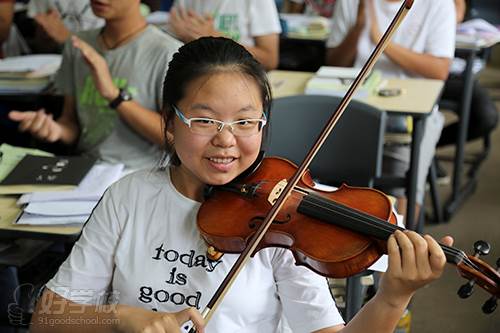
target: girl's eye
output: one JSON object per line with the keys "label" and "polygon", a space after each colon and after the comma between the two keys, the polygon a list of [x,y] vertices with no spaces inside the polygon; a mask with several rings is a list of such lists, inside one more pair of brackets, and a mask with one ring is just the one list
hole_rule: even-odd
{"label": "girl's eye", "polygon": [[215,124],[215,122],[213,120],[209,119],[197,119],[192,122],[196,125],[206,126],[210,126]]}

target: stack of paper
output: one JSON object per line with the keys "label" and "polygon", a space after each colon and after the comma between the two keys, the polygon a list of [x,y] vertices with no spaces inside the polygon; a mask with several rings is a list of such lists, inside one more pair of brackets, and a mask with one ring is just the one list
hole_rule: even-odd
{"label": "stack of paper", "polygon": [[[342,97],[344,96],[353,81],[359,73],[360,68],[322,66],[316,73],[314,77],[310,79],[306,85],[305,93],[311,95],[326,95]],[[365,99],[373,93],[381,82],[382,76],[380,71],[372,71],[363,84],[356,92],[353,97],[356,99]]]}
{"label": "stack of paper", "polygon": [[42,54],[40,55],[32,55],[15,57],[11,57],[0,60],[0,93],[6,94],[21,93],[38,93],[48,86],[52,77],[57,71],[61,64],[62,56],[57,54]]}
{"label": "stack of paper", "polygon": [[500,29],[491,24],[485,20],[479,18],[477,19],[473,19],[462,23],[458,25],[457,30],[456,39],[456,43],[457,47],[466,47],[464,48],[473,47],[489,47],[494,45],[500,42]]}
{"label": "stack of paper", "polygon": [[121,177],[124,168],[124,164],[96,164],[91,169],[76,189],[70,191],[52,192],[36,192],[22,195],[18,201],[18,204],[23,206],[23,212],[16,224],[48,225],[71,224],[84,223],[88,218],[94,208],[106,189],[113,183]]}

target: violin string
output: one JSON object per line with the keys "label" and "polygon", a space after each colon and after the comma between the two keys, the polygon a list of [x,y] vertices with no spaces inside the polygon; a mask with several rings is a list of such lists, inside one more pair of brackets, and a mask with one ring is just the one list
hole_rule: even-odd
{"label": "violin string", "polygon": [[[328,199],[315,195],[309,194],[307,198],[312,200],[308,200],[308,203],[313,205],[318,208],[325,209],[350,218],[354,219],[354,221],[361,223],[368,227],[375,228],[387,233],[391,234],[398,229],[404,229],[377,218],[359,211],[354,212],[345,210],[347,213],[352,214],[351,216],[338,209],[339,208]],[[445,254],[449,254],[458,260],[457,264],[461,262],[470,267],[478,271],[481,271],[462,251],[445,245],[439,244]],[[326,204],[326,207],[320,204],[322,203]],[[313,200],[321,201],[317,203]],[[348,208],[344,206],[343,208]]]}

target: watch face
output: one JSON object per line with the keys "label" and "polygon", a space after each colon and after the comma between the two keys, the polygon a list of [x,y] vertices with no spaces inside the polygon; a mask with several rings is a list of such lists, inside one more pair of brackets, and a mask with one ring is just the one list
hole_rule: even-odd
{"label": "watch face", "polygon": [[132,96],[128,91],[124,90],[122,90],[121,93],[123,101],[128,101],[132,100]]}

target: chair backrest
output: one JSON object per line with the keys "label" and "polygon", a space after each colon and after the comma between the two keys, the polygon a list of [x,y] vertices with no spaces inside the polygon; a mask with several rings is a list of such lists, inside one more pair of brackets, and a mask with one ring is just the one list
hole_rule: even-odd
{"label": "chair backrest", "polygon": [[[386,122],[386,113],[374,107],[358,101],[352,101],[317,155],[310,168],[312,176],[321,183],[331,185],[338,185],[344,182],[354,186],[373,186],[374,180],[381,175],[383,140]],[[341,98],[330,96],[308,95],[298,95],[275,99],[272,107],[267,156],[279,156],[289,159],[297,164],[301,162],[331,115],[340,103]]]}

